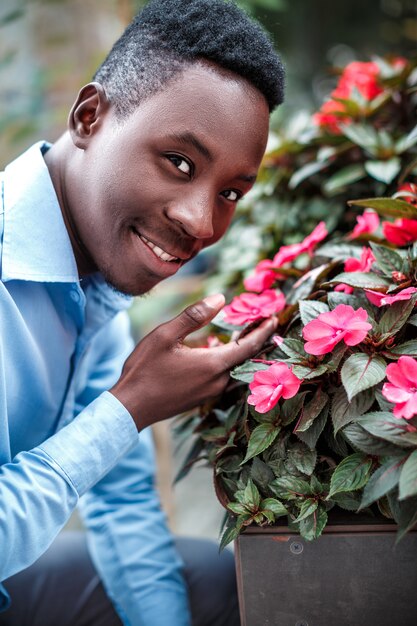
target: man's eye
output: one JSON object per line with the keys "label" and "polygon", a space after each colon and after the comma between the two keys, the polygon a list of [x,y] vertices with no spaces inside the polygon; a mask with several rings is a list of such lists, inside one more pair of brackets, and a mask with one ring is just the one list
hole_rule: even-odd
{"label": "man's eye", "polygon": [[187,160],[180,156],[171,154],[172,155],[167,155],[167,158],[182,172],[190,176],[192,173],[192,168],[191,164]]}
{"label": "man's eye", "polygon": [[241,197],[243,195],[234,190],[227,190],[221,193],[227,200],[234,202],[237,202]]}

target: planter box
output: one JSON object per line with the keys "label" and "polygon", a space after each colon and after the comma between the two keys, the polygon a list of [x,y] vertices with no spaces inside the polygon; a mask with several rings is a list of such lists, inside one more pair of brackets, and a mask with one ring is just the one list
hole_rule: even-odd
{"label": "planter box", "polygon": [[236,561],[242,626],[417,626],[417,531],[412,531],[395,546],[396,526],[386,521],[353,517],[348,522],[340,518],[327,526],[322,536],[317,541],[307,542],[284,526],[250,528],[236,541]]}

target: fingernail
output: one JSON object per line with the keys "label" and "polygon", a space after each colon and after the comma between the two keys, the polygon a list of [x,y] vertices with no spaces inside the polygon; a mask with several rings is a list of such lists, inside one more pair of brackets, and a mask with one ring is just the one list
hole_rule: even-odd
{"label": "fingernail", "polygon": [[214,295],[210,295],[203,299],[204,303],[211,308],[215,309],[219,309],[224,306],[225,302],[225,298],[223,294],[212,294]]}

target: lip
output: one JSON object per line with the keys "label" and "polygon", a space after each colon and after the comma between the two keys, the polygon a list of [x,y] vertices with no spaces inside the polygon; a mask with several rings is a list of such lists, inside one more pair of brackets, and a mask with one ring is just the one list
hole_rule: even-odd
{"label": "lip", "polygon": [[[164,277],[168,277],[175,274],[187,260],[176,256],[177,260],[167,261],[163,260],[156,254],[153,251],[142,239],[143,236],[134,228],[132,230],[132,234],[135,240],[136,244],[139,248],[142,258],[146,263],[149,269],[156,274]],[[163,248],[146,237],[146,239],[154,245],[157,246],[162,250]]]}

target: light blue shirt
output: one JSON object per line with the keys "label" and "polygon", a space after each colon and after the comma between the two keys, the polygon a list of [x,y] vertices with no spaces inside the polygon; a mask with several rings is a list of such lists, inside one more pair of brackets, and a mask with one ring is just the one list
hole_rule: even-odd
{"label": "light blue shirt", "polygon": [[[78,504],[88,532],[90,553],[105,586],[125,624],[133,626],[185,626],[189,624],[188,602],[179,559],[154,487],[154,458],[150,431],[143,431],[139,437],[131,416],[120,402],[107,391],[118,378],[124,361],[132,348],[126,309],[131,299],[112,290],[98,273],[79,281],[76,263],[55,192],[43,156],[48,144],[38,143],[9,165],[0,178],[0,582],[33,563],[49,546]],[[0,610],[5,609],[10,601],[4,588],[0,583]]]}

